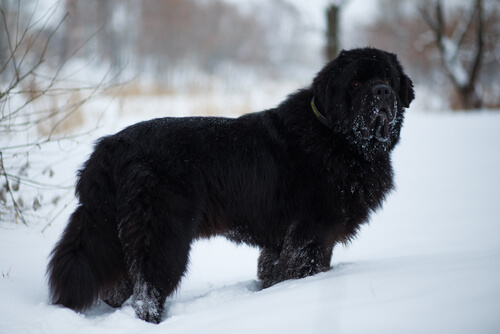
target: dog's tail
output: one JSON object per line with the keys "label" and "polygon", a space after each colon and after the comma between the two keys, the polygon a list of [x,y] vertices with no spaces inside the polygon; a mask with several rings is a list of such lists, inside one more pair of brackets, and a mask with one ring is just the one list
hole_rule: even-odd
{"label": "dog's tail", "polygon": [[83,310],[91,306],[97,299],[100,291],[118,280],[124,269],[124,260],[123,251],[118,236],[116,217],[116,198],[112,173],[109,162],[110,157],[105,138],[97,144],[94,152],[80,172],[76,192],[80,199],[80,204],[72,215],[60,240],[52,251],[47,270],[51,299],[54,304],[60,304],[76,310]]}

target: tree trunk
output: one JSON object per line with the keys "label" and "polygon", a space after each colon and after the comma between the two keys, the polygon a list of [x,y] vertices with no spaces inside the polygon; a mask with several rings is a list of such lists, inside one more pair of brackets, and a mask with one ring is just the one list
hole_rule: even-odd
{"label": "tree trunk", "polygon": [[457,87],[457,89],[460,99],[461,104],[459,109],[479,109],[483,107],[482,102],[482,100],[474,86],[467,86],[465,87]]}
{"label": "tree trunk", "polygon": [[339,39],[339,31],[340,9],[341,5],[331,4],[327,10],[327,44],[326,55],[328,60],[335,58],[338,54],[340,50]]}

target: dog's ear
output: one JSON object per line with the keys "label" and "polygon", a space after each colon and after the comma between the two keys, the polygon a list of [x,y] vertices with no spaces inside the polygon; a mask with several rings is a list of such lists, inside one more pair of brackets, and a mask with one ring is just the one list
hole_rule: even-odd
{"label": "dog's ear", "polygon": [[329,88],[329,82],[332,77],[335,67],[335,59],[323,67],[323,69],[319,71],[314,79],[313,78],[312,89],[314,94],[317,98],[322,99],[325,97]]}
{"label": "dog's ear", "polygon": [[412,100],[413,101],[415,97],[412,80],[405,74],[402,74],[400,78],[400,88],[399,95],[401,100],[406,108],[408,108]]}
{"label": "dog's ear", "polygon": [[312,87],[313,92],[318,102],[325,110],[325,111],[330,110],[331,106],[330,106],[336,93],[335,84],[337,79],[340,75],[341,69],[344,65],[346,55],[345,50],[342,50],[338,56],[325,65],[323,69],[319,72],[313,80]]}
{"label": "dog's ear", "polygon": [[388,53],[390,58],[395,65],[397,70],[400,74],[400,84],[399,95],[400,99],[403,103],[404,107],[408,108],[411,102],[414,100],[415,96],[412,80],[405,74],[396,54]]}

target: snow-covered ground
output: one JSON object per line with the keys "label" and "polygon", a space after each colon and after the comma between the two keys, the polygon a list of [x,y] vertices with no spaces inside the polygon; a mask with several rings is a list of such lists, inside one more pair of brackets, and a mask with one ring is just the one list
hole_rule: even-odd
{"label": "snow-covered ground", "polygon": [[[0,229],[0,333],[224,333],[500,333],[500,219],[498,214],[500,202],[500,112],[453,113],[449,112],[435,113],[408,110],[402,139],[393,156],[397,188],[389,197],[382,210],[376,213],[349,247],[337,246],[334,251],[331,271],[308,278],[285,282],[259,292],[256,277],[256,264],[258,250],[244,246],[237,246],[218,238],[195,243],[191,255],[190,269],[178,292],[167,301],[167,310],[160,325],[152,325],[137,319],[130,304],[115,310],[101,303],[82,315],[60,306],[48,305],[48,292],[45,275],[47,257],[63,228],[74,202],[42,233],[43,224],[23,225],[3,224]],[[96,132],[113,132],[126,124],[151,116],[138,114],[136,108],[149,108],[144,97],[126,102],[115,101],[101,122],[108,125]],[[62,178],[72,176],[91,148],[90,144],[80,146],[63,165]],[[162,109],[177,115],[172,109],[187,111],[180,100],[169,106],[162,105]]]}

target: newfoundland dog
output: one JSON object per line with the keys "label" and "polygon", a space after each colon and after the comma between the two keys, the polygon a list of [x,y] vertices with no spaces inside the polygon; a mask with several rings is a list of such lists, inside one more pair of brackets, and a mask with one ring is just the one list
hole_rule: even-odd
{"label": "newfoundland dog", "polygon": [[79,173],[76,188],[79,204],[52,253],[47,272],[52,302],[77,310],[89,308],[99,298],[116,308],[130,298],[137,317],[152,323],[160,322],[166,298],[176,289],[187,268],[191,244],[195,239],[221,235],[233,241],[259,247],[258,276],[264,288],[285,280],[300,278],[329,270],[334,245],[349,241],[374,210],[378,209],[394,185],[390,154],[399,140],[405,109],[414,98],[413,85],[394,54],[372,48],[361,48],[342,52],[316,75],[310,87],[299,90],[274,109],[248,114],[235,119],[212,117],[162,118],[135,124],[114,135],[102,138],[96,143],[94,151]]}

